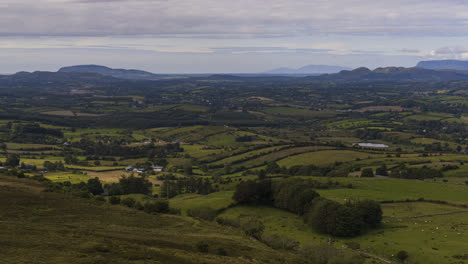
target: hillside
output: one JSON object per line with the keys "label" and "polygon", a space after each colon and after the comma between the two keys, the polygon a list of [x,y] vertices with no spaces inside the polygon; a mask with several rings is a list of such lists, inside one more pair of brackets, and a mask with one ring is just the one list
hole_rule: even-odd
{"label": "hillside", "polygon": [[468,61],[452,60],[434,60],[432,61],[422,61],[418,63],[416,67],[427,69],[439,70],[443,69],[458,70],[468,70]]}
{"label": "hillside", "polygon": [[468,74],[452,71],[442,71],[426,69],[414,67],[415,68],[394,67],[378,68],[372,71],[364,66],[351,71],[345,70],[335,74],[328,74],[309,78],[318,81],[340,81],[344,82],[348,81],[353,82],[399,82],[406,81],[429,82],[443,82],[459,80],[468,80]]}
{"label": "hillside", "polygon": [[[221,227],[214,223],[202,222],[191,218],[169,215],[152,215],[136,210],[117,205],[113,206],[103,202],[70,197],[63,194],[42,192],[43,185],[35,181],[12,178],[0,175],[0,257],[3,263],[113,263],[172,263],[177,264],[194,263],[283,263],[288,254],[273,251],[259,242],[250,240],[235,229]],[[208,253],[200,253],[195,245],[201,241],[206,242],[209,246]],[[219,255],[220,249],[225,250],[226,256]]]}
{"label": "hillside", "polygon": [[158,80],[161,76],[145,71],[139,70],[129,69],[131,70],[123,69],[115,69],[103,66],[97,65],[79,65],[75,66],[72,66],[60,68],[58,72],[70,72],[91,73],[95,73],[116,78],[123,79],[146,80]]}

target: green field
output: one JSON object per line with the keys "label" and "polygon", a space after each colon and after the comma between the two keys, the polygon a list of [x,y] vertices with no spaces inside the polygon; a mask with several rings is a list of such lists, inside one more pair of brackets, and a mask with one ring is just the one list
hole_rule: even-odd
{"label": "green field", "polygon": [[278,164],[281,166],[289,167],[297,165],[309,165],[324,166],[338,162],[346,162],[353,161],[357,159],[366,159],[376,157],[381,157],[384,155],[361,152],[346,150],[325,150],[323,151],[311,152],[292,156],[278,161]]}
{"label": "green field", "polygon": [[189,209],[194,207],[205,206],[213,208],[211,209],[220,210],[226,208],[233,203],[232,196],[234,191],[222,191],[207,195],[187,194],[177,196],[171,199],[170,202],[171,206],[180,209],[184,213]]}

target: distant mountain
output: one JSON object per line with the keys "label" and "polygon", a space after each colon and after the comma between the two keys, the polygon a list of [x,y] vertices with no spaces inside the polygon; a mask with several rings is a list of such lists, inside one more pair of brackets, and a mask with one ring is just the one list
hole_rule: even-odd
{"label": "distant mountain", "polygon": [[321,65],[307,65],[305,66],[297,69],[291,68],[279,68],[266,72],[268,74],[295,74],[299,75],[318,74],[337,73],[343,70],[351,70],[351,68],[339,66]]}
{"label": "distant mountain", "polygon": [[351,71],[345,70],[335,74],[329,74],[307,77],[313,80],[320,81],[336,81],[375,82],[381,82],[385,81],[392,82],[409,81],[432,82],[439,82],[461,80],[468,80],[468,73],[454,71],[425,69],[416,67],[411,68],[397,67],[378,68],[372,71],[368,68],[362,67]]}
{"label": "distant mountain", "polygon": [[468,70],[468,61],[452,60],[433,60],[431,61],[422,61],[418,63],[416,67],[427,69],[440,70],[459,70],[463,71]]}
{"label": "distant mountain", "polygon": [[145,80],[159,80],[162,76],[150,72],[130,69],[131,70],[123,69],[113,69],[108,67],[97,65],[78,65],[74,66],[65,67],[61,68],[58,72],[71,72],[90,73],[94,73],[121,79]]}
{"label": "distant mountain", "polygon": [[19,72],[15,74],[11,75],[0,75],[0,83],[20,84],[23,83],[45,84],[62,83],[68,83],[72,82],[79,83],[103,83],[119,81],[118,79],[108,76],[104,76],[100,74],[94,73],[67,72],[55,72],[38,71],[34,72]]}

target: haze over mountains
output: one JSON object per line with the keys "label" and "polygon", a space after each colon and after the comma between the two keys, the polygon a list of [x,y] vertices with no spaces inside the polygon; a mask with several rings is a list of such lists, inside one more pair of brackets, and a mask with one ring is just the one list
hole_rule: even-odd
{"label": "haze over mountains", "polygon": [[60,68],[58,72],[64,72],[71,73],[69,72],[91,73],[95,73],[100,74],[105,76],[109,76],[121,79],[146,80],[156,80],[160,79],[161,75],[159,75],[149,72],[140,70],[128,69],[130,70],[124,69],[113,69],[108,67],[97,65],[79,65],[75,66],[72,66]]}
{"label": "haze over mountains", "polygon": [[[440,82],[464,80],[468,80],[468,61],[464,61],[445,60],[443,61],[423,61],[418,63],[417,67],[406,68],[402,67],[383,67],[373,70],[363,67],[352,70],[349,68],[339,66],[317,65],[310,65],[297,69],[282,68],[261,74],[226,74],[222,75],[221,79],[225,80],[231,78],[276,78],[268,75],[278,75],[277,78],[292,78],[305,77],[308,81],[357,82],[402,82],[406,81],[425,82]],[[49,72],[39,71],[31,73],[27,72],[21,72],[11,75],[6,75],[0,76],[0,82],[5,83],[26,83],[30,82],[45,83],[49,82],[62,83],[71,81],[90,82],[118,82],[124,80],[134,80],[155,81],[170,78],[185,77],[210,78],[221,78],[217,75],[163,75],[140,70],[114,69],[108,67],[97,65],[79,65],[75,66],[64,67],[55,72]]]}
{"label": "haze over mountains", "polygon": [[452,60],[439,60],[435,61],[422,61],[418,63],[416,67],[428,69],[436,69],[443,70],[441,69],[458,70],[468,70],[468,61]]}
{"label": "haze over mountains", "polygon": [[276,68],[265,73],[270,74],[289,74],[294,75],[294,74],[298,75],[309,74],[320,74],[337,73],[343,70],[351,70],[351,68],[347,67],[340,66],[324,65],[307,65],[300,68],[295,69],[293,68],[281,67],[283,68]]}

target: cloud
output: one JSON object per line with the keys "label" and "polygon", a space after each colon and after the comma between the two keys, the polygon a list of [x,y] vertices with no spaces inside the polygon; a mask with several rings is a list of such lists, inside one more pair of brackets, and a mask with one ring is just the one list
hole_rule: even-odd
{"label": "cloud", "polygon": [[417,49],[413,49],[404,48],[397,50],[397,52],[404,53],[420,53],[421,51]]}
{"label": "cloud", "polygon": [[468,58],[468,47],[459,46],[455,46],[453,47],[444,47],[433,50],[429,52],[428,57],[432,58],[441,59],[464,59]]}
{"label": "cloud", "polygon": [[468,11],[463,1],[451,0],[402,0],[386,1],[364,0],[236,0],[59,0],[2,0],[0,7],[2,11],[0,18],[0,35],[5,36],[119,36],[123,35],[180,36],[190,37],[194,35],[215,38],[243,36],[247,38],[258,37],[306,36],[322,34],[387,35],[441,35],[466,35],[468,31]]}
{"label": "cloud", "polygon": [[215,47],[209,48],[212,50],[216,52],[235,53],[253,53],[257,52],[266,53],[324,53],[329,52],[334,50],[332,49],[326,49],[304,48],[299,48],[277,47],[268,47],[262,46],[264,47]]}

